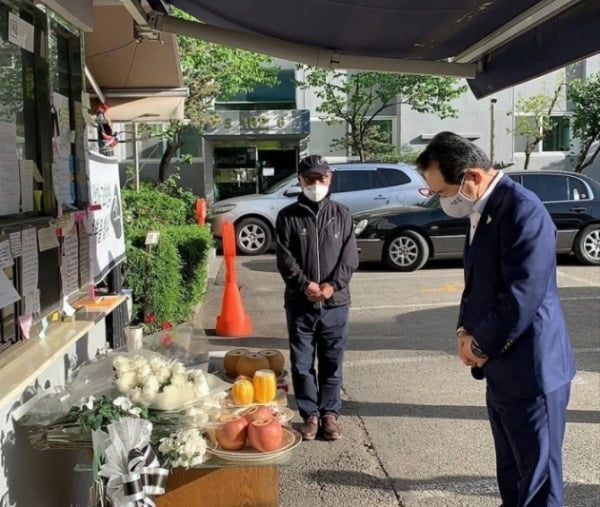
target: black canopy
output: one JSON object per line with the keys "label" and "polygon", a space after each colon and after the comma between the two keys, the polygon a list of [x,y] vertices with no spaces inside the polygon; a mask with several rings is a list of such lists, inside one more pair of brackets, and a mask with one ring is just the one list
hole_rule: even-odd
{"label": "black canopy", "polygon": [[[369,68],[373,70],[393,70],[381,63],[391,58],[400,65],[406,60],[409,65],[418,62],[414,73],[437,73],[437,66],[426,67],[427,62],[453,62],[442,73],[459,76],[474,75],[469,84],[476,97],[482,97],[600,52],[600,0],[410,0],[170,0],[173,4],[195,16],[206,24],[231,30],[235,33],[253,34],[270,37],[274,48],[278,40],[308,48],[332,51],[331,66],[343,67],[347,56],[350,68]],[[292,52],[289,59],[294,60],[297,54]],[[273,53],[283,56],[281,51]]]}

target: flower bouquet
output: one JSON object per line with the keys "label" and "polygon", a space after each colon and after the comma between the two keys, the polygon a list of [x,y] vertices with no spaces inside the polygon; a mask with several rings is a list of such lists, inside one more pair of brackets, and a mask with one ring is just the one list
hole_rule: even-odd
{"label": "flower bouquet", "polygon": [[139,402],[151,408],[162,410],[177,410],[193,404],[202,398],[209,395],[211,391],[206,374],[201,370],[188,370],[179,362],[162,358],[157,355],[150,358],[139,355],[129,357],[122,355],[116,357],[113,362],[113,367],[116,375],[115,380],[118,390],[135,402]]}

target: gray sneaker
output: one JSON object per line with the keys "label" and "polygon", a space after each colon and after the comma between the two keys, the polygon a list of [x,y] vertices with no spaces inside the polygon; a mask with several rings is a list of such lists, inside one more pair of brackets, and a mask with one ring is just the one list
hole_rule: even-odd
{"label": "gray sneaker", "polygon": [[314,415],[307,418],[303,423],[301,427],[301,433],[304,440],[315,440],[318,430],[318,425],[319,421],[317,416]]}

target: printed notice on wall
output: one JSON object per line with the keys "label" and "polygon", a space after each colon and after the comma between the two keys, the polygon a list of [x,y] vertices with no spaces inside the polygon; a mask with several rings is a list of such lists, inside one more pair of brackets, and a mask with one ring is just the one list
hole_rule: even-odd
{"label": "printed notice on wall", "polygon": [[21,212],[28,212],[33,211],[33,184],[34,162],[31,160],[19,160],[21,194]]}
{"label": "printed notice on wall", "polygon": [[20,188],[20,183],[19,166],[17,157],[16,138],[16,125],[15,121],[4,121],[0,120],[0,215],[19,214]]}
{"label": "printed notice on wall", "polygon": [[21,232],[17,231],[9,234],[9,239],[13,258],[21,257],[22,253],[22,249]]}
{"label": "printed notice on wall", "polygon": [[56,229],[53,227],[46,227],[38,230],[38,234],[39,250],[41,252],[55,248],[60,247],[58,239],[56,235]]}
{"label": "printed notice on wall", "polygon": [[37,232],[35,228],[30,228],[22,231],[22,259],[21,263],[22,269],[22,295],[32,295],[38,288],[38,278],[39,274]]}
{"label": "printed notice on wall", "polygon": [[0,241],[0,268],[11,267],[14,263],[9,239]]}
{"label": "printed notice on wall", "polygon": [[79,265],[81,285],[83,287],[92,282],[91,275],[90,242],[90,238],[87,231],[85,223],[82,221],[77,224],[79,240]]}
{"label": "printed notice on wall", "polygon": [[63,296],[67,296],[79,289],[79,267],[78,238],[77,229],[73,227],[64,235],[63,240],[61,260],[61,268],[62,292]]}
{"label": "printed notice on wall", "polygon": [[34,26],[9,11],[8,17],[9,25],[8,36],[8,40],[18,46],[32,53],[34,52]]}
{"label": "printed notice on wall", "polygon": [[0,309],[10,305],[14,303],[20,299],[19,295],[11,281],[4,272],[4,270],[0,269]]}

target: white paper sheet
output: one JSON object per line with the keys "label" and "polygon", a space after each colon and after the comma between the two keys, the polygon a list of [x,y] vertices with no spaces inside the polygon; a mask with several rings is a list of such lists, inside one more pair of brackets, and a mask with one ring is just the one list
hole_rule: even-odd
{"label": "white paper sheet", "polygon": [[34,208],[33,203],[33,182],[34,162],[31,160],[19,160],[21,194],[21,211],[26,212],[33,211]]}
{"label": "white paper sheet", "polygon": [[[79,250],[79,265],[81,285],[82,287],[92,282],[91,278],[90,239],[87,231],[85,221],[78,222]],[[86,223],[87,219],[85,219]]]}
{"label": "white paper sheet", "polygon": [[0,121],[0,215],[19,214],[20,186],[19,166],[17,157],[16,128],[16,124],[14,121],[8,122],[4,121]]}
{"label": "white paper sheet", "polygon": [[78,244],[77,229],[71,228],[69,232],[64,235],[63,240],[61,260],[61,268],[62,292],[63,296],[67,296],[79,289],[79,265]]}
{"label": "white paper sheet", "polygon": [[13,258],[9,238],[4,240],[0,241],[0,268],[10,267],[15,263]]}
{"label": "white paper sheet", "polygon": [[50,249],[60,247],[58,239],[56,235],[56,229],[53,227],[46,227],[38,230],[39,251],[42,252]]}
{"label": "white paper sheet", "polygon": [[22,260],[21,264],[22,268],[22,295],[26,295],[34,293],[38,288],[39,265],[38,254],[37,233],[35,228],[30,228],[22,231]]}
{"label": "white paper sheet", "polygon": [[59,205],[66,204],[70,204],[72,201],[70,191],[70,184],[69,161],[68,159],[60,159],[52,164],[53,170],[53,186],[56,199]]}
{"label": "white paper sheet", "polygon": [[15,258],[21,257],[22,253],[22,249],[21,232],[17,231],[9,234],[9,238],[11,247],[12,256]]}
{"label": "white paper sheet", "polygon": [[9,22],[8,38],[10,42],[30,52],[34,53],[34,26],[13,13],[9,12],[8,16]]}
{"label": "white paper sheet", "polygon": [[20,297],[14,286],[10,280],[6,275],[2,269],[0,269],[0,308],[3,308],[7,306],[12,304],[20,299]]}

